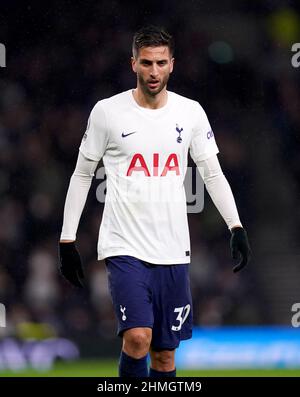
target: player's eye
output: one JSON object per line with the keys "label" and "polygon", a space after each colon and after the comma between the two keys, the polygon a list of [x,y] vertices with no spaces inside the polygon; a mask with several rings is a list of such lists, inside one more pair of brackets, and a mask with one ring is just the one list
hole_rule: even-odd
{"label": "player's eye", "polygon": [[142,61],[141,62],[142,65],[147,65],[147,66],[151,65],[151,62],[149,61],[144,60]]}

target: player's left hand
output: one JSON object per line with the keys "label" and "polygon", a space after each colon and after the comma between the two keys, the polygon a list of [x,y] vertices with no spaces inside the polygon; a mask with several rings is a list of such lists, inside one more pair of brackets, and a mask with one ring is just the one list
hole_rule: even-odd
{"label": "player's left hand", "polygon": [[230,244],[231,254],[233,259],[236,260],[240,258],[239,262],[233,267],[233,272],[235,273],[239,271],[247,265],[250,260],[251,255],[251,251],[248,239],[247,234],[244,228],[240,227],[235,227],[231,230],[232,236],[231,234]]}
{"label": "player's left hand", "polygon": [[81,288],[84,287],[83,281],[84,279],[84,275],[80,255],[76,247],[75,242],[59,242],[59,258],[60,260],[59,269],[61,273],[73,286]]}

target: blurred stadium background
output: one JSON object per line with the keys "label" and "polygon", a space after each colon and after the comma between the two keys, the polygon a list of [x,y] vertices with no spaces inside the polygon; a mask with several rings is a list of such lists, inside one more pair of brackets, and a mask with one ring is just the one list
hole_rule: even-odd
{"label": "blurred stadium background", "polygon": [[2,2],[0,13],[0,42],[6,46],[6,68],[0,68],[0,302],[6,306],[6,327],[0,327],[0,376],[31,375],[78,376],[116,376],[120,342],[115,335],[116,329],[103,263],[96,261],[96,243],[102,208],[94,195],[99,181],[94,180],[78,234],[78,243],[86,269],[87,287],[82,292],[69,287],[59,275],[57,269],[57,247],[61,226],[64,200],[69,180],[74,168],[79,144],[85,129],[89,112],[96,101],[135,86],[135,77],[130,69],[132,33],[145,23],[162,24],[174,34],[176,42],[175,69],[168,88],[199,101],[206,111],[214,130],[220,151],[220,162],[233,190],[243,223],[247,228],[254,255],[250,266],[238,275],[233,274],[229,248],[229,232],[207,195],[204,213],[189,215],[192,249],[191,279],[194,304],[195,333],[193,340],[184,343],[177,354],[179,374],[184,375],[300,375],[300,330],[291,326],[292,305],[300,300],[299,198],[300,158],[300,69],[291,66],[292,44],[300,41],[300,3],[296,1],[269,0],[240,2],[236,0],[211,1],[143,1],[143,5],[127,0],[71,2],[55,0],[44,5],[38,2]]}

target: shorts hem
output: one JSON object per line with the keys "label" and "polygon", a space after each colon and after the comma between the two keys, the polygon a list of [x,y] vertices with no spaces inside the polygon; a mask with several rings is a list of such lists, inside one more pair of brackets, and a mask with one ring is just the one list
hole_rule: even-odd
{"label": "shorts hem", "polygon": [[122,337],[122,336],[124,332],[125,331],[129,329],[136,328],[149,328],[153,329],[153,324],[148,324],[142,323],[144,324],[138,324],[128,325],[124,327],[120,328],[118,328],[117,335],[117,336]]}
{"label": "shorts hem", "polygon": [[189,335],[182,337],[181,338],[178,342],[177,344],[171,346],[169,345],[163,345],[163,344],[159,346],[151,343],[151,347],[154,351],[169,350],[173,350],[178,348],[180,344],[181,341],[187,340],[192,338],[192,333],[189,334]]}

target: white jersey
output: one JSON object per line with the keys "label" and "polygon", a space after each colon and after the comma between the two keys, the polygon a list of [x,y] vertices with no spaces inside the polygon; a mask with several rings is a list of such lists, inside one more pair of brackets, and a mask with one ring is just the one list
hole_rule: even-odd
{"label": "white jersey", "polygon": [[166,105],[158,109],[143,108],[137,104],[133,96],[133,90],[129,90],[112,97],[99,101],[92,110],[86,132],[81,143],[80,150],[85,157],[95,161],[103,160],[107,177],[107,191],[103,215],[99,233],[98,248],[98,259],[119,255],[130,255],[153,264],[177,264],[190,262],[190,244],[184,184],[189,148],[194,161],[204,160],[218,153],[218,149],[207,117],[199,103],[169,91]]}

